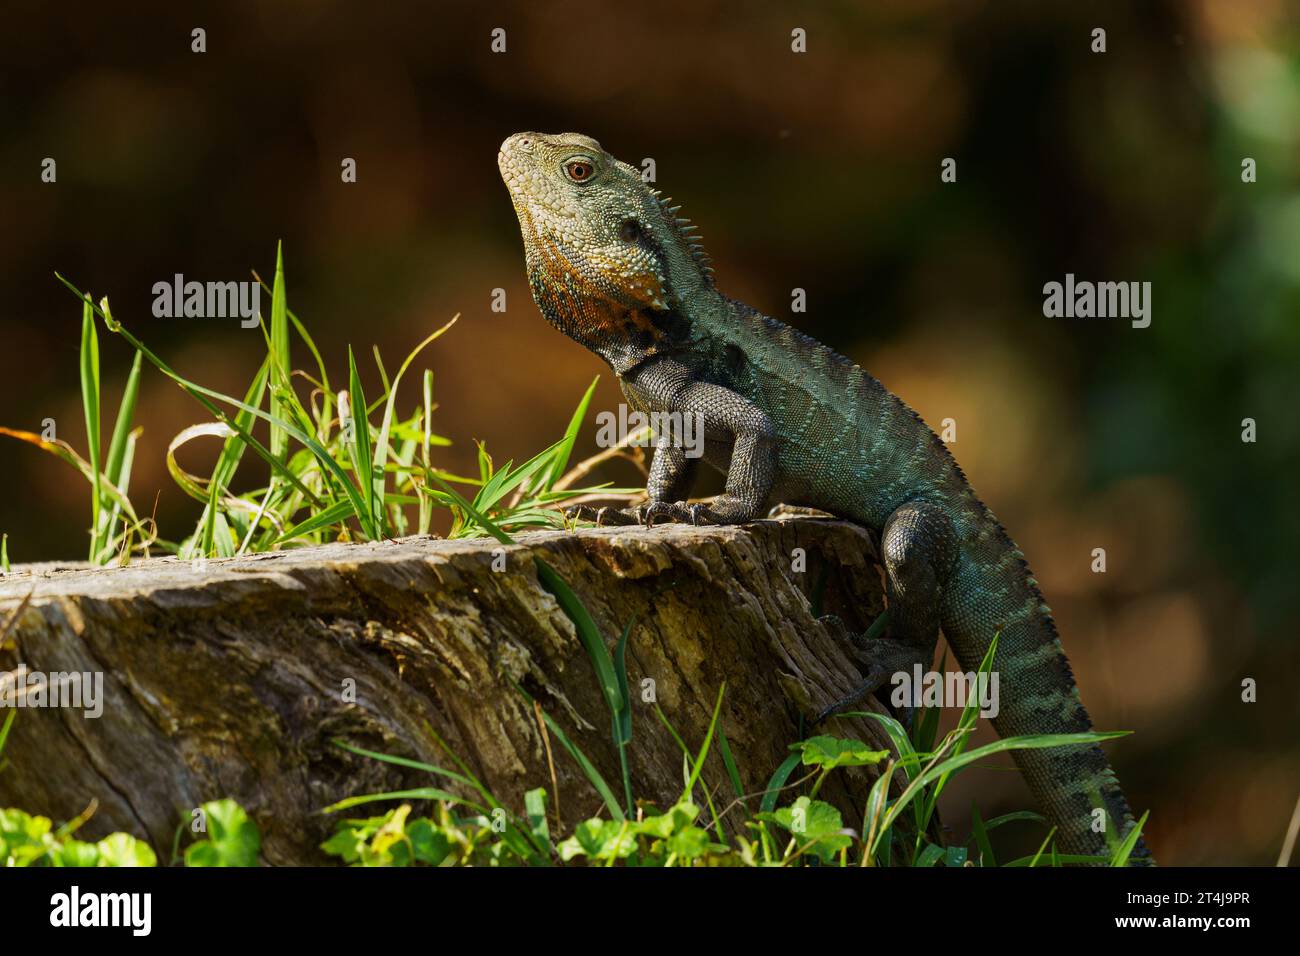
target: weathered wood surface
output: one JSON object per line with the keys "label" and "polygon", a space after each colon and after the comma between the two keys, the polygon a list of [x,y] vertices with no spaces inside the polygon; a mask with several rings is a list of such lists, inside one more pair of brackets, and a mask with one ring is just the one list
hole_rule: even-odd
{"label": "weathered wood surface", "polygon": [[[799,734],[799,722],[850,691],[860,677],[844,644],[816,621],[808,596],[821,592],[821,608],[860,628],[882,609],[875,550],[865,530],[832,520],[793,519],[732,528],[657,527],[526,534],[502,556],[495,541],[416,538],[366,545],[335,545],[191,565],[168,558],[137,562],[123,569],[16,568],[0,585],[0,623],[33,594],[0,656],[0,673],[24,664],[30,672],[103,672],[105,705],[98,719],[70,709],[22,709],[15,723],[0,776],[0,803],[67,820],[97,799],[98,809],[82,836],[124,830],[146,838],[165,855],[178,825],[203,801],[231,796],[246,807],[262,828],[265,863],[324,863],[318,845],[335,826],[319,809],[346,796],[437,782],[431,777],[346,753],[333,740],[445,765],[449,763],[423,726],[431,726],[505,804],[521,811],[524,790],[552,784],[544,741],[534,712],[510,682],[526,688],[588,754],[617,791],[619,772],[607,711],[591,666],[568,618],[538,581],[533,556],[542,556],[570,583],[610,642],[635,617],[627,657],[634,702],[633,793],[665,807],[682,786],[682,754],[639,692],[650,677],[657,701],[689,746],[700,746],[719,687],[727,683],[721,720],[748,791],[759,791]],[[601,809],[599,799],[559,743],[551,739],[564,830]],[[822,791],[845,811],[860,807],[871,777],[854,770],[845,784]],[[834,730],[888,748],[874,721],[834,721]],[[725,805],[733,793],[715,754],[702,778]],[[355,702],[344,699],[347,680],[355,681]]]}

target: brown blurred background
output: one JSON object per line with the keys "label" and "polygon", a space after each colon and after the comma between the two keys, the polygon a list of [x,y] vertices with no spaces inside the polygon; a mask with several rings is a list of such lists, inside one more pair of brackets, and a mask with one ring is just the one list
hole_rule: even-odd
{"label": "brown blurred background", "polygon": [[[606,367],[543,323],[528,295],[516,222],[494,161],[498,142],[515,130],[585,131],[627,162],[656,159],[659,183],[701,227],[723,290],[802,328],[863,364],[932,423],[957,420],[957,459],[1024,549],[1055,612],[1097,725],[1138,731],[1110,748],[1135,808],[1152,808],[1151,843],[1166,864],[1273,862],[1300,789],[1297,600],[1300,322],[1300,5],[1275,2],[1092,4],[890,2],[802,4],[537,2],[439,5],[244,2],[185,10],[160,2],[55,14],[46,3],[8,3],[0,50],[0,424],[37,431],[52,417],[61,437],[85,449],[77,369],[80,309],[53,271],[113,303],[115,313],[181,373],[241,395],[263,352],[260,335],[226,319],[154,319],[152,285],[178,273],[199,281],[271,277],[277,240],[283,239],[290,306],[307,322],[337,377],[350,342],[361,354],[378,344],[392,369],[418,340],[457,311],[463,321],[423,356],[434,370],[446,467],[469,472],[478,438],[501,460],[526,457],[558,437],[587,382],[601,374],[595,409],[620,400]],[[0,438],[0,521],[14,562],[84,556],[89,503],[82,477],[35,449]],[[166,475],[168,439],[205,415],[161,375],[146,373],[131,497],[175,540],[190,532],[199,509]],[[1153,324],[1043,318],[1042,285],[1069,272],[1082,279],[1153,282]],[[962,832],[974,798],[985,816],[1030,805],[1014,774],[968,772],[947,800],[947,815]],[[131,358],[124,341],[102,339],[105,392],[114,407]],[[808,313],[790,316],[791,288],[807,289]],[[958,183],[940,184],[940,160],[957,158]],[[340,183],[341,158],[357,159],[358,182]],[[1259,681],[1259,703],[1241,703],[1242,679]],[[807,29],[808,53],[790,52],[792,28]],[[57,184],[39,181],[44,157],[57,159]],[[1092,28],[1107,29],[1107,53],[1090,52]],[[1258,183],[1242,184],[1242,158],[1258,161]],[[192,28],[207,29],[207,53],[191,53]],[[1258,421],[1258,442],[1240,441],[1242,418]],[[1108,573],[1090,572],[1095,547],[1107,549]],[[490,52],[492,28],[506,29],[506,53]],[[507,313],[489,311],[496,287],[507,290]],[[196,447],[184,459],[196,472],[206,465]],[[402,409],[418,401],[417,374]]]}

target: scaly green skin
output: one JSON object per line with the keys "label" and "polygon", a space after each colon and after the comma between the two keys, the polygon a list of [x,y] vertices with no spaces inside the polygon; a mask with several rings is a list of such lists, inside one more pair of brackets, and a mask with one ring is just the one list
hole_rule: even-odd
{"label": "scaly green skin", "polygon": [[[859,652],[868,678],[859,692],[870,693],[897,671],[932,665],[940,627],[965,671],[977,670],[995,633],[1000,635],[995,667],[1000,673],[1001,709],[993,724],[1001,736],[1082,732],[1091,728],[1050,613],[1021,553],[970,486],[945,445],[910,408],[859,367],[806,335],[721,294],[691,225],[642,181],[639,171],[608,156],[593,139],[577,134],[520,133],[503,142],[498,162],[520,221],[533,297],[547,320],[611,364],[633,408],[699,415],[704,425],[705,461],[727,474],[725,492],[708,505],[686,503],[696,461],[672,441],[657,448],[648,484],[649,505],[631,510],[601,509],[596,519],[619,524],[662,519],[734,524],[755,519],[776,503],[810,506],[862,523],[880,533],[891,619],[889,638],[873,640]],[[1101,806],[1125,835],[1133,825],[1133,814],[1101,749],[1095,746],[1014,752],[1018,765],[1057,830],[1057,845],[1063,852],[1109,856],[1106,837],[1093,831],[1094,806]],[[1150,853],[1140,841],[1133,862],[1149,862]]]}

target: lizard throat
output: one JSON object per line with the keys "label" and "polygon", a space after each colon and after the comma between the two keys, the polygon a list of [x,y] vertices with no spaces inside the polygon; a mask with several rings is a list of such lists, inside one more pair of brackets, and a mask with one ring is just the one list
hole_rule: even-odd
{"label": "lizard throat", "polygon": [[602,298],[593,297],[568,276],[562,276],[557,283],[537,272],[530,272],[530,282],[535,301],[546,320],[561,332],[605,360],[617,374],[623,375],[653,356],[672,352],[689,338],[690,324],[680,313],[671,309],[634,308]]}

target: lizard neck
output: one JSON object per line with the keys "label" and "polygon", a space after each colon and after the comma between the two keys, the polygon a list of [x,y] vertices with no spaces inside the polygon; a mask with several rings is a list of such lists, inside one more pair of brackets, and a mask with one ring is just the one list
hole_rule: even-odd
{"label": "lizard neck", "polygon": [[654,305],[590,295],[579,279],[567,273],[556,274],[546,269],[529,269],[533,297],[543,315],[555,328],[604,359],[620,377],[651,357],[671,352],[685,345],[692,337],[695,323],[724,315],[729,307],[726,298],[700,275],[679,277],[682,281],[679,287],[671,278],[665,285],[663,301]]}

